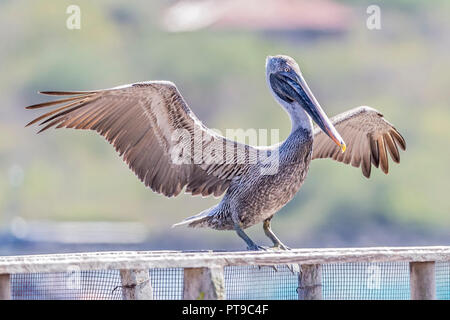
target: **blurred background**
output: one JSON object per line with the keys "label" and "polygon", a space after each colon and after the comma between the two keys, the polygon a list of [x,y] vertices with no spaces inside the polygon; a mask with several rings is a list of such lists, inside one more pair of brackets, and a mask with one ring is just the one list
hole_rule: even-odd
{"label": "blurred background", "polygon": [[[0,255],[80,251],[138,249],[245,249],[245,244],[232,232],[170,227],[175,223],[217,203],[220,199],[180,196],[170,200],[145,188],[103,138],[90,131],[51,130],[37,136],[35,128],[23,127],[39,113],[25,110],[25,106],[46,100],[35,92],[44,89],[78,90],[100,89],[145,80],[170,80],[174,82],[199,118],[211,128],[247,128],[280,129],[282,140],[290,133],[290,121],[271,96],[266,86],[264,64],[267,55],[288,54],[297,60],[310,87],[326,112],[331,116],[360,105],[369,105],[380,110],[407,139],[407,152],[401,154],[401,165],[392,164],[388,177],[379,170],[372,171],[372,179],[365,179],[360,170],[327,159],[313,161],[306,181],[299,193],[273,220],[274,231],[291,247],[327,247],[425,245],[448,245],[450,241],[450,147],[450,35],[450,3],[446,1],[259,0],[255,1],[216,0],[198,1],[44,1],[0,0],[0,221]],[[81,11],[81,29],[67,29],[67,6],[78,5]],[[378,5],[381,10],[381,29],[371,30],[367,27],[368,5]],[[270,245],[258,225],[249,229],[250,236],[263,245]]]}

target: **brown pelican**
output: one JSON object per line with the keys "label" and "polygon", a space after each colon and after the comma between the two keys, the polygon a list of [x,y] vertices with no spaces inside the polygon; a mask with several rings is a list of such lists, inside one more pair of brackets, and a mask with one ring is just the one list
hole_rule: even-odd
{"label": "brown pelican", "polygon": [[[288,249],[271,230],[271,220],[275,213],[294,197],[305,179],[311,159],[328,158],[362,168],[363,175],[369,179],[372,165],[388,173],[388,152],[395,163],[400,161],[398,146],[405,151],[405,140],[397,130],[376,110],[369,107],[359,107],[329,119],[324,112],[305,81],[297,63],[288,56],[280,55],[266,58],[266,77],[269,88],[276,101],[288,112],[292,122],[292,130],[288,138],[280,144],[268,147],[256,147],[236,142],[219,135],[202,124],[189,107],[174,84],[166,81],[153,81],[130,84],[104,90],[86,91],[46,91],[41,94],[67,97],[54,101],[32,105],[28,109],[63,105],[46,113],[32,121],[28,125],[41,121],[42,128],[40,132],[52,127],[61,128],[88,129],[96,131],[108,140],[141,181],[154,191],[170,197],[178,195],[184,188],[186,193],[205,196],[211,195],[219,196],[226,192],[219,204],[177,224],[195,227],[208,227],[220,230],[234,230],[246,243],[250,250],[264,249],[252,241],[243,230],[262,221],[264,232],[277,248]],[[263,168],[275,169],[264,174]]]}

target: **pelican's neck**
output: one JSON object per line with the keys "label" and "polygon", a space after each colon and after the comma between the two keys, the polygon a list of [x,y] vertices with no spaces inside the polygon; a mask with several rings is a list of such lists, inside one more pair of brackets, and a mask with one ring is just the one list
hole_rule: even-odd
{"label": "pelican's neck", "polygon": [[290,117],[292,125],[291,134],[299,129],[302,129],[308,132],[312,132],[313,128],[313,124],[311,118],[297,102],[296,102],[292,104],[283,104],[283,108],[286,110]]}

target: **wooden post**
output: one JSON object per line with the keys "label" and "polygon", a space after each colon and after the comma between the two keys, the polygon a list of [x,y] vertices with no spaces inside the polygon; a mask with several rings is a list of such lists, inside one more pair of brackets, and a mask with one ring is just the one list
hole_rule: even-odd
{"label": "wooden post", "polygon": [[10,275],[8,274],[0,274],[0,300],[10,300],[11,298],[11,292],[10,279]]}
{"label": "wooden post", "polygon": [[411,300],[435,300],[436,298],[435,268],[435,262],[410,262],[410,284]]}
{"label": "wooden post", "polygon": [[223,267],[212,267],[208,268],[184,268],[184,288],[183,299],[188,300],[225,300],[225,291]]}
{"label": "wooden post", "polygon": [[153,300],[153,292],[150,281],[149,270],[147,269],[138,269],[132,270],[128,269],[124,269],[120,271],[122,286],[122,294],[124,300]]}
{"label": "wooden post", "polygon": [[321,273],[322,269],[320,264],[311,264],[309,265],[301,265],[300,268],[299,279],[298,298],[301,300],[322,300],[322,278]]}

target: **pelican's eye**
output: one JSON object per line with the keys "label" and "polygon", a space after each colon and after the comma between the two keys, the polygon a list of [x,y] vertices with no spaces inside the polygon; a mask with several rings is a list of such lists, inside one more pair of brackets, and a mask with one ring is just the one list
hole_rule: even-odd
{"label": "pelican's eye", "polygon": [[289,72],[290,70],[290,68],[289,67],[285,67],[284,70],[285,72]]}

